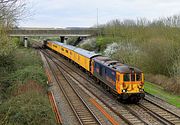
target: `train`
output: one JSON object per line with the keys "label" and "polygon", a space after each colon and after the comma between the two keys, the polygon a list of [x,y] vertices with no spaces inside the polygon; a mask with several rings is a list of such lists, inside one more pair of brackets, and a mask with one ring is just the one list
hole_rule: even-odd
{"label": "train", "polygon": [[121,100],[127,102],[133,102],[137,103],[138,102],[145,97],[144,86],[144,73],[139,69],[138,68],[127,65],[115,60],[113,60],[110,58],[97,53],[85,50],[84,49],[69,45],[60,42],[48,40],[44,40],[43,42],[43,46],[56,52],[60,54],[68,59],[72,62],[77,65],[91,76],[106,89],[114,94]]}

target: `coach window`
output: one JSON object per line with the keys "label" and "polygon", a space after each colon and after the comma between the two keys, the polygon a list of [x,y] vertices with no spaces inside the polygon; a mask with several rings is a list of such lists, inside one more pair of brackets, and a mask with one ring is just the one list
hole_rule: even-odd
{"label": "coach window", "polygon": [[57,48],[56,44],[55,46],[54,44],[53,47]]}
{"label": "coach window", "polygon": [[68,53],[68,50],[66,50],[66,53]]}
{"label": "coach window", "polygon": [[78,54],[78,60],[80,60],[80,56]]}
{"label": "coach window", "polygon": [[64,51],[63,47],[62,50],[63,51]]}

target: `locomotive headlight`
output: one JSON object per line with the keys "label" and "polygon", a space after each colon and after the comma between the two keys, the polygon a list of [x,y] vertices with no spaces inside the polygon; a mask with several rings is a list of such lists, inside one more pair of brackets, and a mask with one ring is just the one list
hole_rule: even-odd
{"label": "locomotive headlight", "polygon": [[122,90],[122,92],[126,92],[126,90]]}
{"label": "locomotive headlight", "polygon": [[139,89],[140,92],[143,92],[145,90],[143,89]]}

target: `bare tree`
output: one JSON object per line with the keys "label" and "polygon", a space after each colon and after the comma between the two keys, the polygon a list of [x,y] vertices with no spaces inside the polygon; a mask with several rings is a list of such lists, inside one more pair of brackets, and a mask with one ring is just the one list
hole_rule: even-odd
{"label": "bare tree", "polygon": [[25,11],[26,5],[24,1],[22,0],[0,0],[0,23],[1,27],[6,27],[6,28],[14,26],[17,21],[21,19],[22,15]]}
{"label": "bare tree", "polygon": [[0,47],[1,45],[0,53],[0,57],[4,58],[4,56],[7,56],[11,54],[9,53],[12,53],[15,46],[13,43],[14,42],[10,42],[12,38],[8,37],[8,30],[16,25],[17,21],[21,19],[23,14],[24,14],[26,8],[26,4],[25,1],[21,0],[0,0]]}

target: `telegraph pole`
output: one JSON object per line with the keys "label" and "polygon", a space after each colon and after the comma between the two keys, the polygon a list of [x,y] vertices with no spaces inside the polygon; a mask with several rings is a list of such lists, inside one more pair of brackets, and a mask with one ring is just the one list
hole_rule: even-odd
{"label": "telegraph pole", "polygon": [[98,23],[98,7],[97,10],[97,29],[99,24]]}

